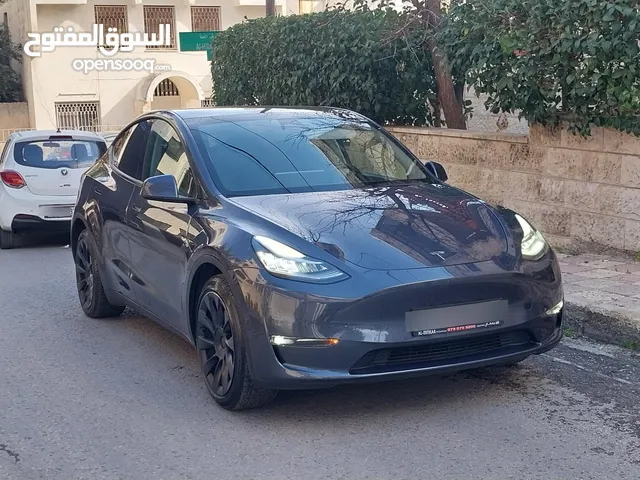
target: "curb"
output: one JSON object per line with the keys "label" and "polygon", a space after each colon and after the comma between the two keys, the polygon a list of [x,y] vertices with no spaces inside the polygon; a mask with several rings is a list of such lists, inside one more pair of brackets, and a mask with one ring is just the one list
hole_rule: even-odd
{"label": "curb", "polygon": [[564,328],[571,328],[579,335],[596,341],[628,347],[631,345],[640,346],[640,320],[630,315],[604,309],[600,309],[571,302],[566,302],[564,324]]}

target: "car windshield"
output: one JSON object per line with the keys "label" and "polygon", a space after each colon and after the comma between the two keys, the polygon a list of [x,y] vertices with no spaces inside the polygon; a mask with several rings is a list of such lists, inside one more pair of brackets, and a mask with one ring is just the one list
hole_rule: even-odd
{"label": "car windshield", "polygon": [[372,186],[383,186],[434,180],[423,166],[374,125],[364,120],[325,115],[284,117],[262,114],[246,118],[218,119],[214,118],[191,120],[191,129],[201,151],[207,160],[212,176],[224,195],[233,196],[354,189]]}
{"label": "car windshield", "polygon": [[49,139],[47,140],[35,140],[16,143],[14,149],[14,159],[18,164],[29,167],[53,169],[62,168],[83,168],[91,166],[106,150],[105,142],[99,141],[64,139]]}

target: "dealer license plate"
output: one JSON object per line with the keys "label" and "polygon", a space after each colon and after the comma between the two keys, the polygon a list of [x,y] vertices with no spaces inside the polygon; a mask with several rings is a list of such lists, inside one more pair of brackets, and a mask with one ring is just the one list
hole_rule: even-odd
{"label": "dealer license plate", "polygon": [[415,336],[426,336],[449,333],[470,331],[495,327],[504,323],[508,313],[508,300],[494,300],[484,302],[410,311],[405,313],[405,330]]}

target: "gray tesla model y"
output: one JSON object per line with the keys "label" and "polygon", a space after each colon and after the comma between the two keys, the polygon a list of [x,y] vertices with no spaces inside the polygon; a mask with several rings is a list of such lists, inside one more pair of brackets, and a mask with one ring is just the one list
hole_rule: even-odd
{"label": "gray tesla model y", "polygon": [[379,125],[351,111],[336,109],[270,108],[230,108],[162,111],[142,115],[120,132],[104,156],[84,175],[72,225],[72,247],[80,304],[89,317],[115,316],[128,305],[187,339],[196,347],[209,393],[223,408],[235,409],[255,407],[269,402],[280,389],[321,388],[349,382],[374,381],[449,372],[498,364],[513,364],[554,347],[562,337],[563,293],[557,257],[538,230],[514,211],[489,204],[449,184],[442,164],[421,161]]}

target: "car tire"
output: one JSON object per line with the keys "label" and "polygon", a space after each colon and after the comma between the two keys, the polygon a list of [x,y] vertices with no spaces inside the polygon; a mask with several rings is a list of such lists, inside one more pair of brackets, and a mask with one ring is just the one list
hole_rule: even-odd
{"label": "car tire", "polygon": [[92,318],[102,318],[119,316],[124,311],[125,307],[112,305],[106,297],[100,275],[99,268],[94,249],[87,230],[83,230],[79,235],[74,253],[74,259],[76,274],[76,281],[78,294],[82,309],[86,315]]}
{"label": "car tire", "polygon": [[3,230],[5,229],[0,229],[0,249],[6,250],[7,249],[14,249],[17,245],[16,239],[17,235],[11,231]]}
{"label": "car tire", "polygon": [[194,332],[195,342],[197,348],[205,383],[210,394],[219,406],[229,410],[241,410],[255,408],[266,405],[276,397],[277,391],[260,388],[254,384],[248,365],[244,327],[236,301],[230,287],[224,278],[220,275],[212,278],[205,284],[200,294],[197,306]]}

